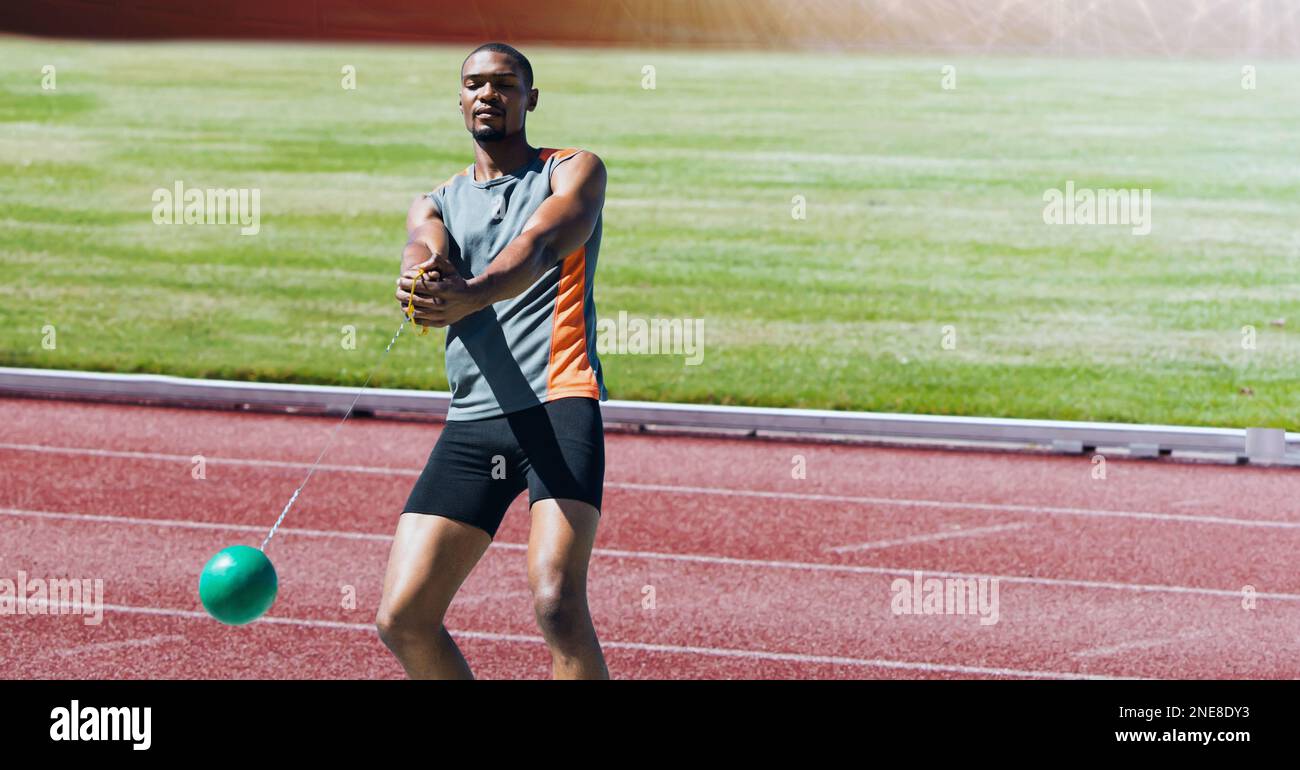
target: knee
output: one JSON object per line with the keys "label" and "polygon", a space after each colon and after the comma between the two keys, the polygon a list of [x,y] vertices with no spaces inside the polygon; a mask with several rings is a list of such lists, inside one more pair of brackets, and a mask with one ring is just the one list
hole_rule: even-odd
{"label": "knee", "polygon": [[408,611],[382,605],[376,616],[375,623],[379,637],[388,648],[395,651],[412,644],[426,643],[430,637],[436,634],[441,625],[441,618],[418,618]]}
{"label": "knee", "polygon": [[534,609],[537,622],[546,636],[563,639],[578,637],[585,633],[589,621],[584,584],[561,574],[553,574],[535,580],[533,587]]}

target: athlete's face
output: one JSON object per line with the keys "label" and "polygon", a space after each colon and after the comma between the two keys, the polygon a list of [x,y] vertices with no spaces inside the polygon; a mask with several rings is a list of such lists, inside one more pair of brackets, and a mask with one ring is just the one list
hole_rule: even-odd
{"label": "athlete's face", "polygon": [[536,89],[528,88],[520,71],[509,56],[498,52],[482,51],[469,58],[462,67],[459,103],[467,129],[478,141],[498,141],[524,129],[526,112],[536,108],[538,93]]}

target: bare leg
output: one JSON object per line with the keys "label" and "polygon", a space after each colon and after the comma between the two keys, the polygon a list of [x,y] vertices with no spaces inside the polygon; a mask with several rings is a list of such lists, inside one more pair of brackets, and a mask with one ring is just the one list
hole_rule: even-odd
{"label": "bare leg", "polygon": [[491,538],[482,529],[441,516],[406,512],[400,517],[387,568],[382,597],[376,623],[381,639],[399,660],[411,679],[472,679],[473,675],[463,656],[443,625],[444,616],[456,592],[491,543]]}
{"label": "bare leg", "polygon": [[590,615],[587,601],[586,582],[588,566],[600,513],[589,504],[569,499],[538,500],[531,508],[532,521],[528,552],[528,577],[533,596],[537,621],[552,655],[554,679],[608,679],[609,675]]}

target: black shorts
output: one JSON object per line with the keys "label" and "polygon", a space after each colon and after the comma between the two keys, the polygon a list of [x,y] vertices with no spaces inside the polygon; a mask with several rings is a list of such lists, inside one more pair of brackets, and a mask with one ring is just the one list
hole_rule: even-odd
{"label": "black shorts", "polygon": [[587,397],[566,397],[501,416],[477,420],[447,421],[402,511],[443,516],[476,526],[494,537],[510,504],[526,488],[529,492],[529,504],[548,498],[575,499],[601,509],[604,472],[604,446],[603,425],[598,401]]}

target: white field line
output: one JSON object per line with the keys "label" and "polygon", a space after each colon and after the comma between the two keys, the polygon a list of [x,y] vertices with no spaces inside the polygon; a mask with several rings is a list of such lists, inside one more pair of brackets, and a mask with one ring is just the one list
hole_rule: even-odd
{"label": "white field line", "polygon": [[[1125,677],[1069,672],[1059,672],[993,667],[982,667],[912,661],[813,655],[699,646],[690,646],[601,640],[601,648],[633,650],[647,652],[785,662],[809,665],[853,666],[927,672],[1042,679],[1120,679]],[[374,624],[271,616],[265,616],[254,623],[333,629],[377,633]],[[207,614],[201,611],[105,604],[103,611],[177,618],[211,620]],[[540,636],[473,631],[453,631],[453,637],[495,642],[546,644]],[[50,604],[45,600],[35,600],[28,604]]]}
{"label": "white field line", "polygon": [[[916,568],[902,568],[738,558],[731,557],[597,548],[591,552],[600,558],[648,560],[797,571],[912,577],[916,571],[931,577],[950,578],[986,578],[1012,584],[1154,593],[1168,593],[1240,600],[1243,594],[1238,590],[1169,585],[1145,584],[956,572]],[[0,508],[0,516],[92,522],[119,525],[258,533],[266,532],[265,526],[175,520]],[[280,532],[294,536],[385,542],[391,542],[392,535],[347,531],[281,528]],[[1286,601],[1300,601],[1300,594],[1255,592],[1254,598]],[[526,551],[528,544],[494,541],[490,549]]]}
{"label": "white field line", "polygon": [[1202,638],[1211,635],[1210,630],[1197,630],[1185,632],[1169,637],[1141,640],[1136,640],[1119,644],[1092,648],[1073,653],[1072,657],[1079,658],[1102,657],[1129,651],[1154,648],[1176,642]]}
{"label": "white field line", "polygon": [[[148,637],[85,645],[57,650],[55,654],[62,656],[69,656],[87,654],[95,654],[123,648],[138,647],[146,647],[168,642],[181,642],[186,641],[186,637],[176,634],[158,635]],[[48,600],[37,600],[42,601],[48,606]]]}
{"label": "white field line", "polygon": [[840,553],[882,549],[897,546],[939,541],[954,538],[977,537],[1001,532],[1018,530],[1031,526],[1027,523],[1022,522],[1009,524],[932,533],[889,540],[885,540],[827,548],[828,552]]}
{"label": "white field line", "polygon": [[[821,494],[606,481],[605,488],[677,494],[788,500],[966,511],[1127,519],[1292,530],[1300,530],[1300,521],[1247,519],[1215,516],[1050,506]],[[192,464],[192,457],[183,455],[46,446],[26,444],[0,443],[0,450],[5,450],[163,461]],[[308,469],[311,463],[242,458],[205,457],[205,464],[254,467]],[[321,464],[316,470],[396,476],[417,477],[420,470],[374,466]]]}

